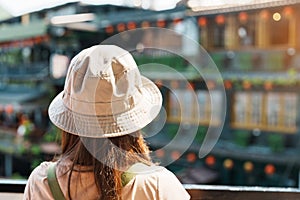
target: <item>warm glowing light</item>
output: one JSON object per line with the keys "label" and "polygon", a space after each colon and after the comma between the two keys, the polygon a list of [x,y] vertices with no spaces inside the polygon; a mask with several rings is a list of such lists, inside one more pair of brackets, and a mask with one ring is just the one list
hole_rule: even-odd
{"label": "warm glowing light", "polygon": [[114,27],[111,25],[110,25],[105,28],[106,32],[107,33],[112,34],[114,31]]}
{"label": "warm glowing light", "polygon": [[215,19],[216,23],[219,25],[224,24],[225,23],[225,19],[224,15],[217,15]]}
{"label": "warm glowing light", "polygon": [[234,165],[234,162],[230,159],[225,159],[223,163],[224,168],[228,169],[232,169]]}
{"label": "warm glowing light", "polygon": [[266,10],[262,10],[260,13],[260,17],[265,20],[269,18],[269,12]]}
{"label": "warm glowing light", "polygon": [[216,160],[215,157],[210,155],[211,156],[207,156],[205,160],[205,162],[208,166],[212,166],[215,165]]}
{"label": "warm glowing light", "polygon": [[120,32],[125,31],[126,27],[124,23],[121,23],[117,25],[117,30]]}
{"label": "warm glowing light", "polygon": [[283,11],[283,15],[286,17],[288,17],[292,16],[293,12],[293,8],[289,7],[285,7]]}
{"label": "warm glowing light", "polygon": [[127,25],[128,30],[136,29],[136,23],[134,22],[128,22]]}
{"label": "warm glowing light", "polygon": [[243,80],[243,85],[244,89],[250,89],[251,87],[251,82],[247,80],[245,80],[244,82]]}
{"label": "warm glowing light", "polygon": [[157,157],[160,158],[164,157],[165,155],[165,151],[163,149],[159,149],[155,151]]}
{"label": "warm glowing light", "polygon": [[246,172],[252,172],[254,168],[254,166],[252,162],[248,161],[244,163],[243,167]]}
{"label": "warm glowing light", "polygon": [[157,21],[157,27],[158,27],[162,28],[166,26],[166,24],[165,20],[161,20],[163,19]]}
{"label": "warm glowing light", "polygon": [[146,21],[144,21],[141,23],[141,27],[144,28],[150,27],[150,22]]}
{"label": "warm glowing light", "polygon": [[137,7],[140,7],[142,4],[142,0],[133,0],[133,5]]}
{"label": "warm glowing light", "polygon": [[227,80],[224,82],[225,89],[226,88],[227,89],[231,89],[232,88],[232,84],[231,81]]}
{"label": "warm glowing light", "polygon": [[180,152],[178,151],[173,151],[171,154],[171,158],[174,160],[176,160],[180,158]]}
{"label": "warm glowing light", "polygon": [[207,24],[207,19],[204,17],[200,17],[198,20],[198,25],[202,27],[206,26]]}
{"label": "warm glowing light", "polygon": [[276,171],[275,166],[271,164],[267,164],[264,169],[264,172],[268,175],[273,175],[275,172]]}
{"label": "warm glowing light", "polygon": [[188,155],[187,153],[187,158],[186,158],[188,162],[190,162],[191,163],[196,161],[197,157],[195,153],[189,153]]}
{"label": "warm glowing light", "polygon": [[245,12],[240,12],[238,16],[241,23],[242,22],[243,23],[247,21],[248,19],[248,14]]}
{"label": "warm glowing light", "polygon": [[210,80],[206,82],[207,88],[210,89],[214,89],[216,87],[216,83],[213,81]]}
{"label": "warm glowing light", "polygon": [[281,20],[281,16],[280,13],[277,12],[273,14],[273,20],[276,21],[280,21]]}
{"label": "warm glowing light", "polygon": [[5,111],[7,114],[12,114],[14,111],[13,105],[8,104],[7,106],[6,104]]}

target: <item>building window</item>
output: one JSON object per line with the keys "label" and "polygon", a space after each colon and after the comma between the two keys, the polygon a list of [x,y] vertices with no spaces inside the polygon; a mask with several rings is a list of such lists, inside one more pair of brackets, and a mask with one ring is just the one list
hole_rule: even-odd
{"label": "building window", "polygon": [[221,106],[222,104],[222,94],[220,91],[216,90],[206,91],[208,90],[197,90],[196,93],[198,101],[199,111],[199,123],[203,125],[210,125],[208,124],[216,125],[220,124],[221,120],[221,116],[223,109]]}
{"label": "building window", "polygon": [[254,45],[255,37],[255,17],[245,12],[240,12],[238,15],[238,26],[237,33],[239,40],[239,44],[241,47],[248,46],[252,46]]}
{"label": "building window", "polygon": [[[188,123],[206,125],[218,125],[221,121],[221,113],[223,109],[221,108],[222,102],[222,95],[220,91],[215,91],[199,90],[193,91],[195,90],[181,89],[173,89],[169,94],[168,121],[176,123]],[[211,106],[215,106],[212,110]],[[213,121],[210,120],[213,119]]]}
{"label": "building window", "polygon": [[274,13],[270,23],[270,30],[271,28],[270,35],[270,41],[271,45],[287,45],[289,41],[289,20],[286,18],[282,17],[280,13],[276,12]]}
{"label": "building window", "polygon": [[233,127],[238,128],[252,129],[257,128],[267,131],[283,132],[290,133],[294,133],[296,130],[297,101],[298,99],[296,93],[288,92],[271,92],[267,93],[259,92],[238,92],[234,95],[233,110],[233,116],[232,123]]}
{"label": "building window", "polygon": [[215,23],[213,29],[213,46],[219,48],[217,47],[223,48],[225,45],[225,16],[223,15],[217,15],[215,18]]}

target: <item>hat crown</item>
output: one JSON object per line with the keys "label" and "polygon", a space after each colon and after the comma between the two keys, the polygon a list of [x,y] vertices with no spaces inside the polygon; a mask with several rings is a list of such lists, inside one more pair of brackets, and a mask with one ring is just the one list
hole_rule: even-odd
{"label": "hat crown", "polygon": [[151,122],[157,115],[160,110],[162,102],[162,97],[160,92],[153,82],[141,75],[133,58],[129,52],[119,47],[112,45],[97,45],[82,51],[73,58],[70,64],[66,77],[64,91],[57,95],[50,105],[48,110],[50,120],[61,129],[70,133],[88,137],[114,137],[128,134],[141,129]]}
{"label": "hat crown", "polygon": [[141,77],[136,64],[132,56],[125,50],[113,45],[97,45],[84,50],[72,59],[66,78],[64,92],[65,92],[64,101],[66,106],[75,112],[84,114],[101,115],[111,115],[128,109],[134,105],[139,88],[141,84]]}

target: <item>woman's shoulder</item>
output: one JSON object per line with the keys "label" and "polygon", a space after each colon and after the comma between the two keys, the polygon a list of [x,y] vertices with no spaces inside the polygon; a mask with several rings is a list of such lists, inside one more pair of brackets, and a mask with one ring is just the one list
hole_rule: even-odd
{"label": "woman's shoulder", "polygon": [[131,172],[134,173],[136,178],[141,179],[146,179],[144,180],[151,179],[155,179],[155,180],[163,178],[168,178],[177,180],[179,182],[177,178],[174,174],[173,172],[162,166],[154,165],[149,166],[144,164],[135,164],[134,166],[130,168],[127,172]]}
{"label": "woman's shoulder", "polygon": [[140,166],[139,170],[133,171],[136,174],[132,181],[128,183],[128,188],[132,188],[136,187],[137,191],[143,191],[143,193],[147,195],[147,197],[151,198],[157,196],[161,197],[158,199],[178,199],[182,200],[189,199],[189,195],[186,191],[183,186],[177,178],[174,173],[162,166],[155,166],[157,165],[149,166]]}
{"label": "woman's shoulder", "polygon": [[48,187],[47,176],[47,174],[49,167],[52,162],[45,162],[47,161],[40,163],[31,173],[27,181],[27,183],[24,191],[24,195],[23,199],[51,199],[51,193]]}
{"label": "woman's shoulder", "polygon": [[49,167],[53,162],[47,161],[45,161],[41,163],[36,167],[34,169],[31,173],[30,177],[33,178],[33,177],[40,178],[46,178],[47,176],[47,174]]}

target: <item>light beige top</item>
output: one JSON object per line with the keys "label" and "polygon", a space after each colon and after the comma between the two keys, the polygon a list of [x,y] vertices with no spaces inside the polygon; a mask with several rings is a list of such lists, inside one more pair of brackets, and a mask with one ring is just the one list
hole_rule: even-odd
{"label": "light beige top", "polygon": [[[163,167],[153,166],[153,171],[150,166],[147,172],[137,174],[122,190],[122,199],[127,200],[186,200],[191,198],[174,174],[165,168]],[[47,171],[50,165],[50,162],[44,162],[34,169],[29,178],[25,188],[23,200],[53,200],[52,194],[48,185],[47,176]],[[71,196],[73,200],[78,200],[82,199],[87,200],[98,200],[100,195],[98,191],[93,176],[93,172],[89,171],[79,173],[75,169],[71,178]],[[56,175],[57,174],[59,184],[67,200],[67,192],[68,174],[62,175],[68,168],[68,164],[63,165],[60,163],[57,167]],[[80,174],[81,182],[79,178],[78,175]]]}

